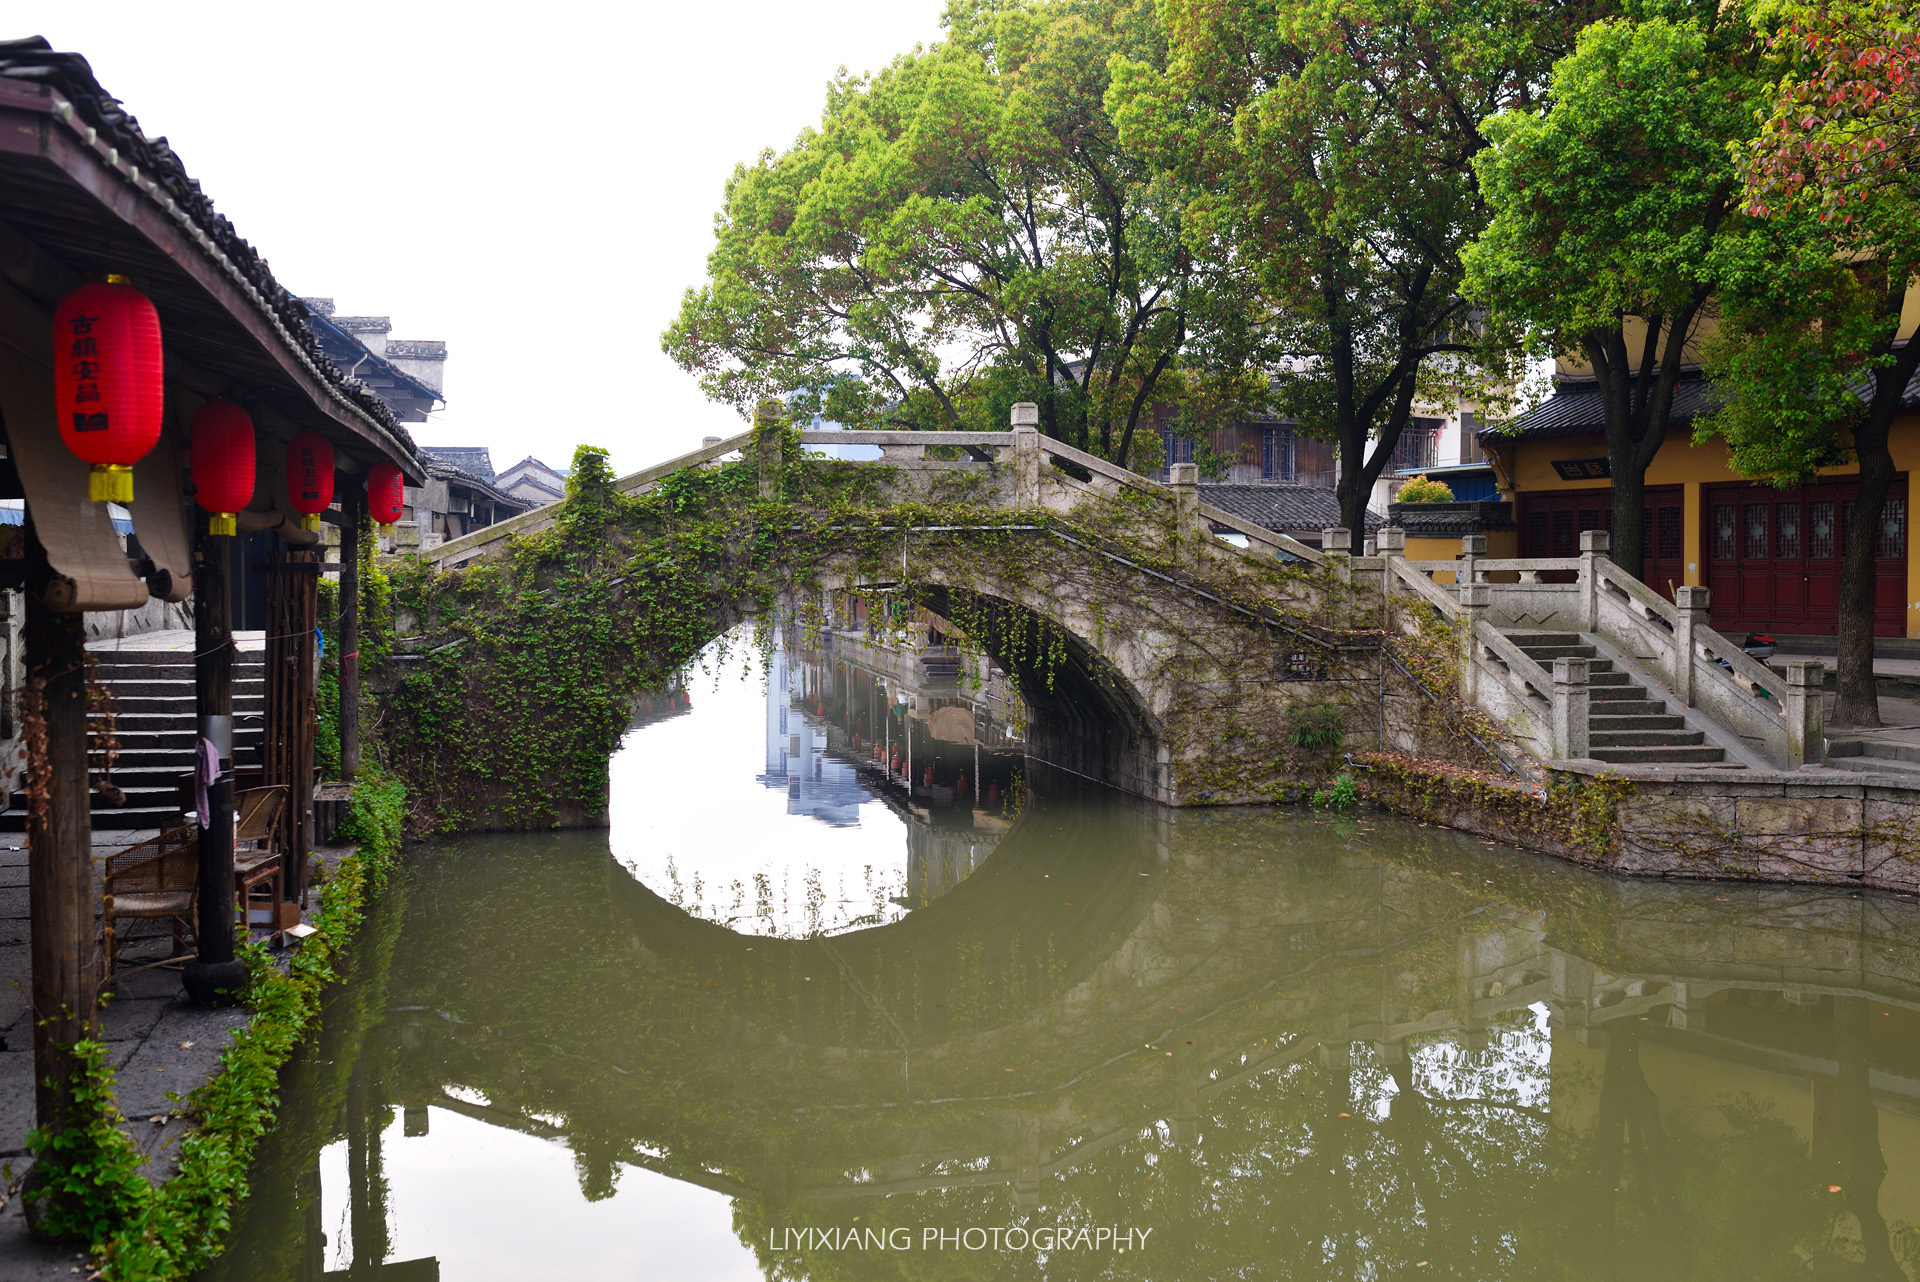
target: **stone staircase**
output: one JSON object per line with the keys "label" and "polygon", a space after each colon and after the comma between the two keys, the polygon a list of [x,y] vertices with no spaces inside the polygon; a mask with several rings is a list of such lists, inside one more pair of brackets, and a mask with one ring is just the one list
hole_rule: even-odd
{"label": "stone staircase", "polygon": [[1613,661],[1597,657],[1597,647],[1574,632],[1503,631],[1504,635],[1533,660],[1551,671],[1553,660],[1563,657],[1580,657],[1588,659],[1590,758],[1614,764],[1692,764],[1724,762],[1725,749],[1706,743],[1703,731],[1686,729],[1683,717],[1669,712],[1666,704],[1613,665]]}
{"label": "stone staircase", "polygon": [[[95,649],[101,683],[113,692],[119,748],[110,781],[124,793],[124,805],[113,806],[97,791],[92,804],[92,825],[96,830],[161,828],[172,822],[179,811],[178,780],[192,771],[196,720],[192,650]],[[264,728],[264,651],[243,649],[237,654],[234,669],[235,764],[242,769],[259,766]],[[25,830],[27,799],[23,791],[14,795],[11,807],[0,814],[0,831],[20,832]],[[104,718],[104,712],[96,708],[89,718],[97,727]]]}

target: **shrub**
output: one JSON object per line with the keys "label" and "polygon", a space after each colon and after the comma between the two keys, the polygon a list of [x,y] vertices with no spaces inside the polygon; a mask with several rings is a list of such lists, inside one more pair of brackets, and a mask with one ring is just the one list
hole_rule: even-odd
{"label": "shrub", "polygon": [[1410,478],[1397,493],[1396,501],[1403,503],[1435,503],[1452,502],[1454,498],[1453,491],[1445,484],[1422,475]]}

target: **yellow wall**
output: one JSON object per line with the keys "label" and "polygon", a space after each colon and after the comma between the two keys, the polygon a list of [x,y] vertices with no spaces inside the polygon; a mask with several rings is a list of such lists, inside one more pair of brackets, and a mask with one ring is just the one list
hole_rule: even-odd
{"label": "yellow wall", "polygon": [[[1703,584],[1704,516],[1701,485],[1746,480],[1732,469],[1726,444],[1717,440],[1696,446],[1685,429],[1671,432],[1645,475],[1646,486],[1682,485],[1685,505],[1685,583]],[[1610,480],[1567,482],[1551,467],[1554,460],[1601,458],[1607,454],[1604,436],[1517,441],[1512,444],[1512,478],[1518,492],[1610,488]],[[1906,608],[1906,636],[1920,637],[1920,527],[1912,505],[1920,494],[1910,487],[1908,519],[1908,580]],[[1920,476],[1920,416],[1908,415],[1896,420],[1891,435],[1890,448],[1897,470]],[[1823,476],[1857,475],[1857,464],[1851,463],[1821,470]],[[1916,294],[1909,292],[1908,307],[1920,308]]]}
{"label": "yellow wall", "polygon": [[[1406,541],[1405,555],[1407,559],[1419,561],[1445,561],[1457,559],[1461,553],[1461,540],[1457,538],[1423,538],[1409,537]],[[1487,558],[1510,559],[1518,557],[1518,535],[1516,530],[1484,532],[1488,542]],[[1434,577],[1434,582],[1449,584],[1457,582],[1456,576],[1451,571],[1438,571]]]}

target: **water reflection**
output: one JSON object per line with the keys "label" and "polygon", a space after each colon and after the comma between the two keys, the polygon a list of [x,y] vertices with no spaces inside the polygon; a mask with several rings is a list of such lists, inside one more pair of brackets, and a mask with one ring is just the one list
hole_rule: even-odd
{"label": "water reflection", "polygon": [[[707,1256],[715,1276],[750,1246],[767,1277],[893,1277],[907,1263],[885,1252],[769,1247],[803,1229],[948,1229],[1015,1224],[1152,1228],[1145,1252],[1010,1253],[991,1264],[1013,1276],[1317,1276],[1770,1277],[1834,1268],[1867,1278],[1912,1276],[1920,1233],[1920,925],[1910,902],[1802,890],[1614,882],[1398,823],[1322,824],[1296,814],[1171,812],[1058,794],[1038,801],[973,876],[903,920],[830,938],[747,937],[689,915],[633,879],[591,834],[482,839],[423,850],[371,926],[360,969],[329,1009],[320,1049],[295,1068],[227,1277],[304,1276],[458,1242],[472,1222],[416,1223],[385,1199],[390,1156],[464,1118],[567,1150],[574,1170],[566,1188],[516,1186],[528,1209],[511,1231],[542,1243],[554,1275],[587,1276],[605,1262],[541,1222],[547,1202],[593,1205],[647,1171],[730,1200],[735,1236]],[[319,1214],[321,1152],[344,1141],[350,1198],[343,1226]],[[654,1222],[663,1250],[681,1231]]]}

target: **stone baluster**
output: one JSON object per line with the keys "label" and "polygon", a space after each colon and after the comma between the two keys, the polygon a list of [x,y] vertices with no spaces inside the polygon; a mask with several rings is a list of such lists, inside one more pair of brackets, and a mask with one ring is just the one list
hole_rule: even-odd
{"label": "stone baluster", "polygon": [[1706,586],[1687,585],[1676,588],[1675,660],[1672,673],[1672,689],[1675,696],[1683,705],[1693,705],[1693,668],[1695,660],[1695,630],[1708,624],[1710,609],[1710,591]]}
{"label": "stone baluster", "polygon": [[1176,463],[1169,467],[1169,483],[1174,501],[1175,515],[1174,531],[1176,560],[1186,563],[1198,558],[1202,537],[1210,537],[1210,532],[1199,519],[1198,468],[1194,463]]}
{"label": "stone baluster", "polygon": [[1459,599],[1463,632],[1463,657],[1460,681],[1462,698],[1471,704],[1476,700],[1478,687],[1477,672],[1478,647],[1477,630],[1489,611],[1492,591],[1484,584],[1469,583],[1459,586]]}
{"label": "stone baluster", "polygon": [[1461,585],[1477,584],[1479,580],[1478,560],[1486,555],[1488,547],[1488,540],[1484,534],[1469,534],[1462,537],[1462,549],[1459,566],[1456,572],[1456,584]]}
{"label": "stone baluster", "polygon": [[1580,609],[1579,631],[1590,632],[1597,628],[1598,608],[1600,599],[1598,582],[1599,562],[1610,560],[1610,534],[1603,530],[1588,530],[1580,532],[1579,541],[1581,565],[1579,571]]}
{"label": "stone baluster", "polygon": [[1325,564],[1334,579],[1342,588],[1341,599],[1335,609],[1335,619],[1328,621],[1337,626],[1344,626],[1339,621],[1347,618],[1348,602],[1345,598],[1350,594],[1345,591],[1352,583],[1351,549],[1352,545],[1351,531],[1343,527],[1331,527],[1322,529],[1321,546]]}
{"label": "stone baluster", "polygon": [[1825,760],[1824,707],[1825,665],[1818,659],[1796,659],[1788,662],[1785,707],[1787,735],[1787,769],[1797,769],[1805,765],[1821,765]]}
{"label": "stone baluster", "polygon": [[1017,500],[1021,507],[1031,509],[1040,507],[1041,454],[1038,404],[1031,402],[1019,402],[1011,406],[1011,424],[1014,439],[1012,449]]}
{"label": "stone baluster", "polygon": [[1587,757],[1590,752],[1589,720],[1590,700],[1588,659],[1577,656],[1565,656],[1553,660],[1552,723],[1553,752],[1556,759],[1574,759]]}
{"label": "stone baluster", "polygon": [[1392,628],[1392,604],[1396,589],[1397,561],[1404,558],[1405,532],[1403,528],[1389,526],[1381,529],[1377,536],[1378,551],[1381,558],[1383,606],[1382,627]]}
{"label": "stone baluster", "polygon": [[785,410],[784,404],[776,400],[762,400],[755,407],[756,453],[756,466],[759,496],[764,500],[776,499],[780,494],[783,462],[781,455],[781,425]]}

